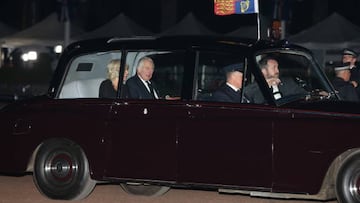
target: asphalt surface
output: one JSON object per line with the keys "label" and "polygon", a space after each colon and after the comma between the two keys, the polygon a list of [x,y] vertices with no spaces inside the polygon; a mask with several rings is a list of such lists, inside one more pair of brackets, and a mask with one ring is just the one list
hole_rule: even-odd
{"label": "asphalt surface", "polygon": [[[0,203],[63,203],[67,202],[86,203],[100,203],[104,202],[109,203],[182,203],[257,203],[323,203],[319,201],[289,200],[284,200],[260,198],[255,198],[244,195],[230,195],[220,194],[214,191],[185,190],[183,189],[172,189],[161,197],[150,197],[136,196],[125,193],[119,185],[97,185],[92,193],[85,199],[77,201],[67,201],[51,200],[41,195],[34,185],[31,174],[26,176],[20,177],[0,176]],[[336,203],[336,201],[330,201],[326,203]]]}

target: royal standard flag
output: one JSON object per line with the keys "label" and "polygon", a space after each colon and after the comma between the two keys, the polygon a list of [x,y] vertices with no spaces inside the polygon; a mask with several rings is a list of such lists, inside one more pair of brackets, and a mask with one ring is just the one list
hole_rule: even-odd
{"label": "royal standard flag", "polygon": [[222,15],[241,14],[246,14],[259,13],[259,11],[258,0],[214,0],[214,11],[216,15]]}

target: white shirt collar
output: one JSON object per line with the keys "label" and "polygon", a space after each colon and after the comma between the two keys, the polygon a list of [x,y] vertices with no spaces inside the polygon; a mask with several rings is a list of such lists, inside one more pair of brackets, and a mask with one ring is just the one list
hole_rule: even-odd
{"label": "white shirt collar", "polygon": [[240,89],[238,88],[237,88],[229,83],[227,81],[226,85],[227,85],[231,88],[236,92]]}

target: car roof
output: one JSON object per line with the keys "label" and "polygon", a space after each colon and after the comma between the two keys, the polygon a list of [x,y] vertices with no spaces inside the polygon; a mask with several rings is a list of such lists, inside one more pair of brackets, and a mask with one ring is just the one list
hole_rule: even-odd
{"label": "car roof", "polygon": [[65,52],[70,52],[77,50],[81,52],[92,51],[104,51],[114,49],[134,49],[132,50],[141,49],[175,49],[202,48],[208,48],[242,50],[249,50],[250,48],[254,51],[269,49],[290,49],[310,53],[308,49],[290,43],[286,40],[275,41],[269,40],[260,40],[232,37],[219,35],[217,36],[143,36],[123,37],[103,38],[91,39],[74,42],[65,49]]}
{"label": "car roof", "polygon": [[117,47],[122,47],[130,49],[133,48],[133,49],[156,48],[176,49],[177,48],[200,47],[249,47],[253,46],[256,42],[256,40],[221,36],[136,36],[132,37],[124,37],[120,38],[116,37],[112,38],[104,38],[92,39],[75,42],[67,47],[71,50],[76,47],[79,47],[91,49],[94,48],[99,49],[107,47],[108,48],[112,46]]}

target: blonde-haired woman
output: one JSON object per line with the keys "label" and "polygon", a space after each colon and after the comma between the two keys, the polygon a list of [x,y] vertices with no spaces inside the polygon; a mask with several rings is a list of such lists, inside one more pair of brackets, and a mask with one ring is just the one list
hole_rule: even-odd
{"label": "blonde-haired woman", "polygon": [[[108,79],[104,80],[100,85],[99,92],[99,97],[102,98],[116,98],[118,89],[119,78],[120,64],[120,60],[118,59],[113,59],[115,60],[111,60],[107,66]],[[128,75],[128,65],[126,65],[123,80],[124,83]]]}

